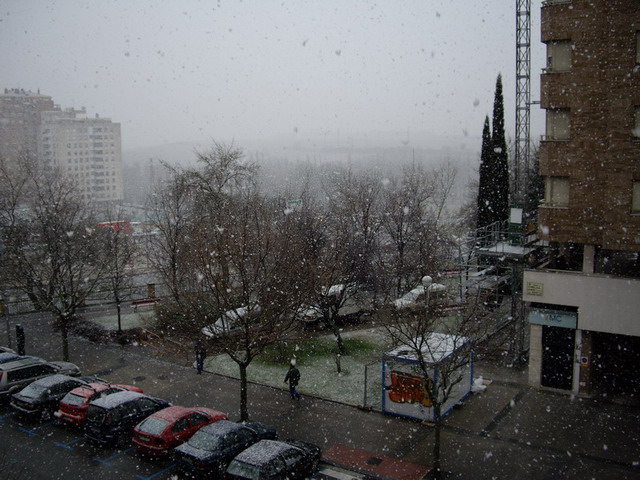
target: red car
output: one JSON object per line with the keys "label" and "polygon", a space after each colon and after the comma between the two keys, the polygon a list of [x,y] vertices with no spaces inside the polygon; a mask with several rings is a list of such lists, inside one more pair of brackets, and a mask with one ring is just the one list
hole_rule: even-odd
{"label": "red car", "polygon": [[67,423],[77,426],[83,426],[86,419],[88,407],[90,402],[108,395],[114,393],[127,390],[136,392],[143,393],[143,390],[137,387],[129,385],[113,385],[106,383],[90,383],[90,384],[76,388],[71,391],[60,401],[59,408],[54,414],[57,418]]}
{"label": "red car", "polygon": [[132,440],[139,452],[157,456],[166,455],[170,449],[183,443],[190,439],[193,434],[206,425],[222,420],[228,420],[227,415],[219,411],[202,407],[189,408],[178,406],[171,406],[155,413],[141,422],[135,427]]}

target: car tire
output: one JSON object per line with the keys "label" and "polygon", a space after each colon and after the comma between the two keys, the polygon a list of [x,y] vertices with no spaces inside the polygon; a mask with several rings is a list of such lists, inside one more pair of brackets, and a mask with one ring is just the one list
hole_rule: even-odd
{"label": "car tire", "polygon": [[116,448],[120,449],[124,449],[128,447],[129,440],[126,434],[121,434],[117,436],[115,444]]}

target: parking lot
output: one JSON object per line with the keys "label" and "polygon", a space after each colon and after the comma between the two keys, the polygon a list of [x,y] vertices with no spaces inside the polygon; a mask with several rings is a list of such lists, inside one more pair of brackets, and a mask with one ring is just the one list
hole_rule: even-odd
{"label": "parking lot", "polygon": [[[529,388],[526,383],[526,372],[486,364],[477,366],[476,374],[494,380],[484,393],[473,396],[447,418],[442,441],[443,467],[452,472],[451,478],[525,478],[538,479],[563,478],[634,479],[640,477],[640,409],[634,406],[578,398]],[[274,425],[281,438],[293,438],[318,444],[324,451],[335,451],[338,444],[372,453],[369,460],[398,459],[424,466],[430,465],[434,430],[427,425],[306,396],[300,402],[290,401],[287,391],[250,383],[248,395],[250,419]],[[30,479],[169,478],[176,473],[171,460],[153,461],[138,457],[132,450],[96,447],[86,442],[80,432],[50,424],[20,424],[7,407],[0,408],[0,471]],[[167,400],[177,405],[211,407],[227,413],[233,421],[239,418],[239,382],[235,379],[213,374],[197,375],[191,366],[155,358],[142,347],[93,344],[84,339],[72,338],[71,360],[82,368],[83,374],[95,374],[111,382],[138,385],[147,393]],[[22,319],[30,335],[26,352],[51,359],[59,358],[60,341],[42,318]],[[341,475],[351,478],[354,474],[348,472]]]}

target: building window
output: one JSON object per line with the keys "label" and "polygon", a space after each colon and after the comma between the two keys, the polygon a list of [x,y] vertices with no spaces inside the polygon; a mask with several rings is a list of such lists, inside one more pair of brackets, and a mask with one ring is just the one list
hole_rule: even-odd
{"label": "building window", "polygon": [[545,206],[558,207],[569,207],[569,177],[546,177],[545,180],[545,201],[544,199]]}
{"label": "building window", "polygon": [[562,72],[571,70],[572,56],[572,45],[570,40],[563,40],[561,41],[555,41],[547,43],[547,71],[552,72]]}
{"label": "building window", "polygon": [[631,211],[636,214],[640,214],[640,181],[634,181],[632,185],[632,202]]}
{"label": "building window", "polygon": [[570,129],[570,119],[569,110],[557,109],[551,109],[546,111],[546,131],[545,140],[565,140],[569,139]]}

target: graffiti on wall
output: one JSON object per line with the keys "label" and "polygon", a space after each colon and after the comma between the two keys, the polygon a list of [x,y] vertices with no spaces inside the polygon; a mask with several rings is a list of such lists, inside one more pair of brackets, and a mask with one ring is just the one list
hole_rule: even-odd
{"label": "graffiti on wall", "polygon": [[398,371],[392,370],[390,376],[391,384],[385,388],[389,391],[388,396],[389,400],[396,403],[408,403],[412,404],[419,403],[426,407],[432,407],[431,391],[433,387],[433,383],[431,379],[426,380],[420,376]]}

